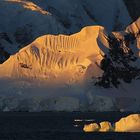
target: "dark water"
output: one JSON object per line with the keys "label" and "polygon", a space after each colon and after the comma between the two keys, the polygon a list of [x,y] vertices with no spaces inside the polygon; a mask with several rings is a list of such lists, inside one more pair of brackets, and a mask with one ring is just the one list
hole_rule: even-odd
{"label": "dark water", "polygon": [[0,140],[140,140],[140,133],[84,133],[82,130],[83,126],[85,123],[87,124],[95,121],[98,122],[102,121],[107,120],[111,121],[112,123],[119,120],[121,117],[129,115],[130,113],[109,112],[99,113],[94,113],[90,112],[86,113],[76,112],[71,113],[61,112],[43,112],[39,113],[17,112],[8,112],[6,113],[0,113]]}

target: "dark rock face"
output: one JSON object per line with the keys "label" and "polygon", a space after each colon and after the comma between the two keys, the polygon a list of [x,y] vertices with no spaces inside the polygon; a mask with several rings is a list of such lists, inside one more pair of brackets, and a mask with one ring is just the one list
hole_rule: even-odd
{"label": "dark rock face", "polygon": [[131,17],[134,19],[132,20],[136,20],[139,16],[140,18],[140,1],[138,0],[124,0],[125,3],[127,7]]}
{"label": "dark rock face", "polygon": [[137,37],[139,37],[139,31],[138,34],[126,33],[124,36],[124,40],[118,39],[112,34],[110,36],[109,34],[107,38],[109,45],[109,49],[108,54],[106,54],[100,64],[100,67],[104,72],[102,76],[103,77],[99,77],[99,81],[94,85],[98,85],[101,86],[105,88],[115,87],[118,88],[118,86],[122,81],[126,83],[130,83],[135,79],[139,79],[140,73],[140,68],[134,65],[134,62],[136,62],[138,58],[137,58],[132,50],[131,45],[134,45],[134,42]]}

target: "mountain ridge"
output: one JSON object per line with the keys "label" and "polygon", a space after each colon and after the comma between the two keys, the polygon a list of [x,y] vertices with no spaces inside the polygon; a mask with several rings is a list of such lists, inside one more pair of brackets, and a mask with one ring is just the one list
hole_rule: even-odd
{"label": "mountain ridge", "polygon": [[[70,36],[58,35],[55,36],[51,35],[43,36],[37,39],[32,43],[26,47],[22,49],[16,54],[10,57],[7,61],[0,65],[0,84],[2,88],[0,88],[0,97],[4,103],[8,99],[12,100],[11,104],[7,103],[6,106],[10,110],[23,110],[20,107],[20,101],[29,102],[30,99],[30,104],[24,106],[28,111],[54,110],[59,110],[71,111],[78,110],[82,111],[86,110],[97,111],[116,111],[114,110],[132,111],[139,110],[139,103],[140,99],[139,92],[139,80],[135,79],[129,84],[122,81],[118,88],[112,87],[108,89],[93,85],[95,80],[102,75],[103,71],[100,66],[104,54],[108,53],[109,47],[109,43],[107,38],[110,34],[103,27],[99,26],[90,26],[85,28],[80,32]],[[135,25],[139,25],[139,18],[138,20],[126,28],[126,30],[124,31],[113,33],[117,39],[124,39],[125,34],[129,32],[136,33],[137,35],[137,29]],[[138,61],[133,63],[139,67],[139,49],[137,49],[139,42],[139,38],[137,38],[134,44],[130,44],[130,48],[133,48],[138,56]],[[70,55],[66,55],[63,59],[59,59],[58,56],[61,57],[63,53],[69,52],[73,53],[74,50],[76,57],[75,62],[73,58],[69,60]],[[59,62],[59,60],[62,60],[60,69],[56,68],[55,70],[55,65],[60,64],[55,62]],[[79,52],[79,47],[82,52],[80,52],[82,59],[76,60]],[[81,43],[80,46],[75,43],[77,37]],[[56,51],[59,55],[53,56]],[[45,53],[41,50],[45,47]],[[54,53],[46,53],[51,50]],[[44,54],[47,54],[44,62]],[[6,87],[3,85],[6,81]],[[40,106],[43,102],[44,106]],[[51,63],[47,63],[49,60]],[[52,62],[52,68],[50,67]],[[42,69],[41,67],[42,63],[43,65]],[[15,105],[15,99],[17,100]],[[46,75],[42,76],[41,74]],[[71,64],[71,60],[73,61]]]}
{"label": "mountain ridge", "polygon": [[[31,43],[32,41],[40,36],[47,34],[72,34],[80,31],[83,27],[93,25],[103,25],[106,29],[111,31],[115,29],[116,30],[121,30],[125,27],[132,21],[124,4],[123,1],[110,0],[107,2],[94,0],[94,1],[77,0],[73,2],[68,0],[64,1],[59,1],[59,4],[56,0],[50,1],[39,1],[33,0],[29,1],[25,0],[0,0],[0,18],[2,19],[0,25],[0,33],[7,34],[12,43],[12,44],[2,38],[0,38],[1,43],[0,48],[3,48],[3,52],[10,55],[1,58],[0,62],[2,63],[11,55],[15,53],[20,49],[25,46]],[[43,14],[45,12],[48,14]]]}

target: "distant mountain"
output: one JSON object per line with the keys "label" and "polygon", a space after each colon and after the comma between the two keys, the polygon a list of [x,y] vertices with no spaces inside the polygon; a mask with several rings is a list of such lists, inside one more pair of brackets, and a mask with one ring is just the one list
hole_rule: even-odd
{"label": "distant mountain", "polygon": [[8,57],[9,59],[10,54],[13,54],[23,47],[30,43],[39,36],[47,34],[70,34],[78,32],[84,27],[90,25],[100,25],[105,27],[108,31],[117,30],[121,30],[125,28],[131,21],[131,19],[125,6],[122,0],[110,0],[106,1],[102,0],[72,0],[74,1],[68,0],[50,0],[41,1],[35,0],[0,0],[0,20],[1,18],[0,27],[0,34],[5,34],[9,38],[10,42],[4,38],[0,36],[0,49],[4,52],[0,54],[0,63],[4,62]]}

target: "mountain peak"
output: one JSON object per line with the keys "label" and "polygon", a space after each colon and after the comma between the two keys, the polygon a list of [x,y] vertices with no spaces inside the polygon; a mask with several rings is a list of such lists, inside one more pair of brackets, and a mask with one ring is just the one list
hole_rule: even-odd
{"label": "mountain peak", "polygon": [[24,8],[29,9],[33,11],[36,11],[42,14],[47,14],[52,15],[50,13],[44,10],[40,7],[34,3],[30,1],[24,0],[5,0],[9,2],[17,3],[21,4]]}

